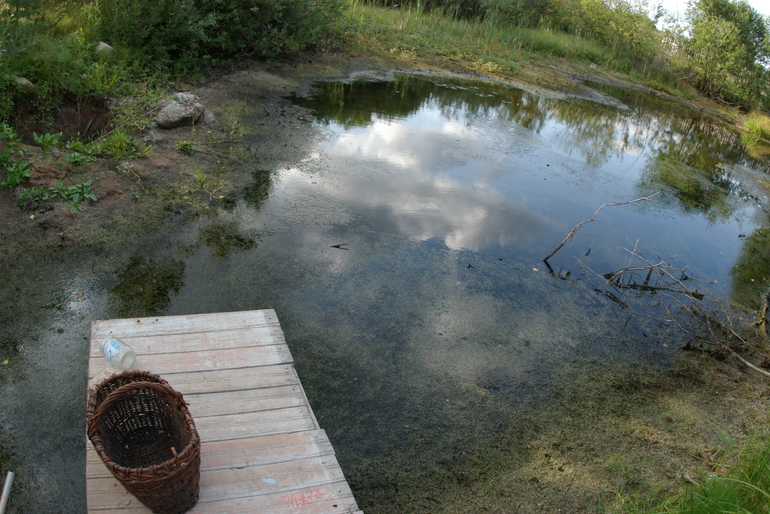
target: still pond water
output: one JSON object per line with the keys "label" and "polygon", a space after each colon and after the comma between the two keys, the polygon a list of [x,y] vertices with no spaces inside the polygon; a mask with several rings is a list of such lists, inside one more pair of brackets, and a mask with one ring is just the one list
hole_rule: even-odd
{"label": "still pond water", "polygon": [[[304,116],[317,135],[304,159],[274,170],[241,169],[250,182],[228,207],[202,221],[186,225],[164,246],[125,262],[117,285],[104,293],[103,318],[274,308],[283,326],[302,381],[321,426],[328,432],[361,508],[367,512],[425,512],[459,490],[471,490],[489,474],[490,455],[507,451],[526,452],[525,440],[540,429],[528,413],[554,408],[552,390],[564,370],[587,358],[599,358],[664,369],[676,359],[681,338],[670,326],[629,318],[581,268],[580,262],[601,274],[625,267],[632,244],[651,260],[669,260],[695,278],[698,289],[734,305],[755,309],[770,263],[761,251],[768,246],[768,218],[758,181],[770,170],[768,160],[745,146],[738,135],[693,111],[649,96],[595,84],[607,97],[605,104],[576,99],[549,98],[502,85],[404,74],[393,79],[318,83],[308,95],[287,99],[313,113]],[[588,219],[603,203],[628,201],[658,193],[651,200],[605,208],[549,261],[556,274],[549,273],[542,260],[578,222]]]}

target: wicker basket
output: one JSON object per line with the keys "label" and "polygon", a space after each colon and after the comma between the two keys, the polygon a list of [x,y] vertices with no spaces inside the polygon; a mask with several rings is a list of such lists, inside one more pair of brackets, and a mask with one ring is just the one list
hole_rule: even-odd
{"label": "wicker basket", "polygon": [[200,471],[200,439],[191,416],[182,395],[169,386],[168,382],[149,372],[127,371],[107,379],[88,392],[87,427],[88,435],[100,457],[117,480],[144,505],[156,513],[181,514],[193,507],[198,500]]}

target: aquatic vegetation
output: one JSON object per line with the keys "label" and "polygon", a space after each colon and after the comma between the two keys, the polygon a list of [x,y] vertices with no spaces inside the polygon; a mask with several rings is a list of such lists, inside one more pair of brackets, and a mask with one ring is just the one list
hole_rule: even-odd
{"label": "aquatic vegetation", "polygon": [[205,189],[205,185],[207,178],[207,176],[203,173],[195,166],[193,166],[193,170],[198,180],[198,184],[199,188],[204,189]]}

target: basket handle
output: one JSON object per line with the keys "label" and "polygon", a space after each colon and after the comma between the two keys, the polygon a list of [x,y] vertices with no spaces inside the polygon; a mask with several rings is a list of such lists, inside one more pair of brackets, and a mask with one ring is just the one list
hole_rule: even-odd
{"label": "basket handle", "polygon": [[152,389],[159,393],[169,396],[175,401],[177,405],[188,405],[184,400],[182,394],[167,385],[155,382],[141,381],[136,381],[124,385],[111,392],[96,408],[94,413],[87,421],[87,433],[90,439],[96,431],[100,420],[104,413],[115,403],[127,397],[132,395],[135,391],[143,389]]}

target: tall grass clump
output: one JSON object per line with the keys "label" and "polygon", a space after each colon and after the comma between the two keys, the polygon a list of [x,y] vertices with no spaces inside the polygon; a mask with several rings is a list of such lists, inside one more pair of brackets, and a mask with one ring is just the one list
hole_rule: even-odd
{"label": "tall grass clump", "polygon": [[364,1],[351,0],[346,16],[354,38],[370,52],[384,51],[392,56],[409,60],[419,57],[426,59],[445,59],[468,62],[480,70],[489,73],[510,73],[535,55],[571,59],[591,63],[605,63],[617,61],[616,55],[594,40],[582,36],[551,29],[545,21],[541,22],[539,27],[533,28],[510,24],[507,16],[501,10],[490,10],[482,17],[467,19],[458,17],[453,9],[435,7],[427,12],[421,5],[412,7],[390,8],[375,7]]}
{"label": "tall grass clump", "polygon": [[744,124],[744,128],[746,129],[754,135],[764,139],[770,140],[770,117],[755,111],[750,113]]}
{"label": "tall grass clump", "polygon": [[[671,83],[676,76],[662,44],[662,37],[644,9],[623,1],[607,2],[596,0],[412,0],[401,2],[386,0],[348,0],[350,7],[348,11],[354,30],[370,28],[358,36],[370,46],[385,44],[400,50],[405,46],[421,56],[421,49],[429,51],[426,57],[452,55],[449,43],[445,42],[448,34],[453,34],[452,43],[458,52],[470,55],[472,60],[501,63],[503,68],[513,68],[509,64],[527,60],[535,55],[567,59],[599,64],[606,68],[635,75],[643,79]],[[427,33],[428,28],[435,29],[437,18],[448,19],[455,23],[449,32]],[[363,23],[365,17],[380,25],[379,30],[371,31],[372,25]],[[399,45],[392,40],[402,37]],[[465,32],[464,39],[460,39],[460,32]]]}
{"label": "tall grass clump", "polygon": [[747,131],[741,134],[741,140],[749,154],[753,157],[758,159],[770,154],[770,117],[761,113],[756,111],[752,111],[743,124],[743,128]]}
{"label": "tall grass clump", "polygon": [[701,479],[687,485],[666,500],[653,507],[655,501],[650,499],[627,499],[619,512],[627,514],[758,514],[770,511],[770,435],[756,435],[737,450],[727,452],[722,462],[717,463],[714,473],[710,475],[704,473]]}

